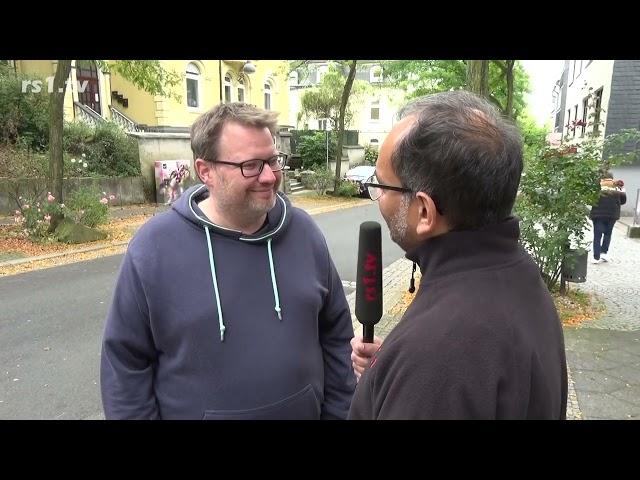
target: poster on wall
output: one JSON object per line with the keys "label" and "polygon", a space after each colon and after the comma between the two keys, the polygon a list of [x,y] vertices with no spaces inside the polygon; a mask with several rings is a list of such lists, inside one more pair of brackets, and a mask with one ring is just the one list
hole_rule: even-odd
{"label": "poster on wall", "polygon": [[190,161],[186,160],[169,160],[167,161],[155,161],[156,201],[159,204],[169,205],[176,201],[188,186],[194,183],[189,181],[191,178],[190,165]]}

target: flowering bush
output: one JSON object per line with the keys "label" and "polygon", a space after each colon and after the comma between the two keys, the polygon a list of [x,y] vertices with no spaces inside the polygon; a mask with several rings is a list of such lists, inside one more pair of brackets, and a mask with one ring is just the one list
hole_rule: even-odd
{"label": "flowering bush", "polygon": [[98,225],[108,222],[108,202],[115,199],[115,195],[109,195],[105,192],[100,192],[94,187],[91,188],[83,187],[68,196],[67,205],[67,216],[76,222],[92,228]]}
{"label": "flowering bush", "polygon": [[88,164],[86,161],[86,154],[82,153],[79,159],[71,158],[67,166],[65,166],[65,170],[70,177],[83,177],[89,175],[87,170]]}
{"label": "flowering bush", "polygon": [[51,229],[51,220],[55,217],[59,217],[63,215],[64,209],[64,204],[59,204],[51,193],[47,191],[47,195],[44,200],[40,200],[36,197],[28,198],[19,197],[20,207],[15,213],[14,221],[18,224],[24,227],[23,233],[31,238],[41,240],[50,237]]}

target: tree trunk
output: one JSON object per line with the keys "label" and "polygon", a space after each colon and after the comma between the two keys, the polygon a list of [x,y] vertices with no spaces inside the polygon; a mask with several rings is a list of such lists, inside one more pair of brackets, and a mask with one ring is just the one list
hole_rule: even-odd
{"label": "tree trunk", "polygon": [[481,96],[488,99],[489,98],[488,79],[488,60],[467,60],[467,86],[468,90]]}
{"label": "tree trunk", "polygon": [[507,117],[514,119],[513,104],[514,76],[513,70],[515,64],[515,60],[508,60],[505,61],[507,69],[506,73],[507,87],[507,100],[506,113]]}
{"label": "tree trunk", "polygon": [[50,98],[50,134],[49,145],[50,151],[49,170],[48,189],[56,198],[59,203],[63,203],[63,196],[62,192],[63,188],[63,140],[64,102],[66,87],[66,82],[69,76],[71,69],[71,60],[59,60],[54,78],[52,91],[49,92]]}
{"label": "tree trunk", "polygon": [[350,66],[349,72],[343,91],[341,100],[338,130],[336,161],[336,173],[334,181],[334,194],[337,192],[340,185],[341,177],[341,164],[343,143],[344,131],[344,121],[346,108],[355,77],[357,60],[353,60]]}

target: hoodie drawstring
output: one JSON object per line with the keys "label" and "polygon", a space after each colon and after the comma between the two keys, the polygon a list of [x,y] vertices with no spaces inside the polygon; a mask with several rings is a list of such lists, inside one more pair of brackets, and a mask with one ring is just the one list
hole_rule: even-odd
{"label": "hoodie drawstring", "polygon": [[410,282],[410,286],[408,290],[409,293],[414,293],[415,291],[415,281],[414,277],[416,269],[416,264],[417,263],[413,262],[411,279]]}
{"label": "hoodie drawstring", "polygon": [[217,281],[212,247],[209,230],[208,226],[204,226],[205,232],[206,233],[209,256],[209,261],[216,301],[218,313],[219,326],[220,332],[221,341],[224,341],[224,333],[226,328],[224,324],[223,319],[220,301],[220,298]]}
{"label": "hoodie drawstring", "polygon": [[279,319],[282,320],[281,310],[280,306],[280,302],[278,292],[273,261],[273,258],[271,246],[271,238],[269,238],[267,244],[269,260],[271,276],[274,295],[275,303],[275,310],[277,314]]}

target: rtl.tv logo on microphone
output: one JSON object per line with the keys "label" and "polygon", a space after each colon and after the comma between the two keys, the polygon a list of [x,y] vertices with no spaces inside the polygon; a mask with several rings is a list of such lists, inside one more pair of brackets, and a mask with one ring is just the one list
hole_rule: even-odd
{"label": "rtl.tv logo on microphone", "polygon": [[364,271],[362,277],[362,283],[364,287],[364,297],[366,301],[371,302],[375,301],[378,297],[379,293],[377,289],[377,272],[379,267],[378,262],[378,258],[375,253],[368,251],[367,250],[364,265]]}

